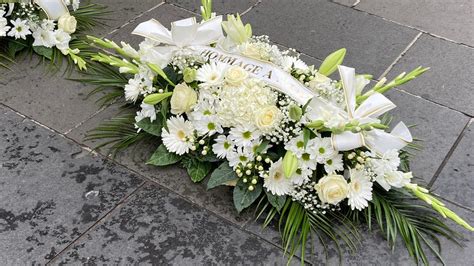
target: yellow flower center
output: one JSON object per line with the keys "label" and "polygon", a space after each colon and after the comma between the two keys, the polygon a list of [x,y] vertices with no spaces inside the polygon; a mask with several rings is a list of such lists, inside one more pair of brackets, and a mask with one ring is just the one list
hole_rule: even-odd
{"label": "yellow flower center", "polygon": [[186,135],[184,131],[183,130],[179,130],[177,133],[177,137],[181,140],[185,140]]}

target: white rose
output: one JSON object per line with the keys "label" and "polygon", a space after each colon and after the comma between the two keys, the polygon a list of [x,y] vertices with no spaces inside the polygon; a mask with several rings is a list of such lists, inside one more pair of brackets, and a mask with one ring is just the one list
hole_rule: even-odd
{"label": "white rose", "polygon": [[242,68],[238,66],[231,66],[227,71],[225,75],[225,79],[228,84],[235,86],[239,86],[241,85],[243,81],[247,79],[248,75],[247,71],[246,71]]}
{"label": "white rose", "polygon": [[71,14],[66,13],[59,18],[58,23],[58,28],[62,30],[67,33],[71,34],[75,32],[76,31],[77,21],[75,17],[70,15]]}
{"label": "white rose", "polygon": [[312,80],[309,82],[309,86],[312,88],[316,88],[321,84],[327,84],[331,82],[331,79],[326,76],[319,73],[316,73]]}
{"label": "white rose", "polygon": [[263,58],[263,57],[259,48],[255,45],[247,43],[246,45],[245,43],[241,49],[241,53],[246,56],[257,59],[259,59]]}
{"label": "white rose", "polygon": [[184,83],[180,83],[175,87],[170,101],[171,105],[171,113],[177,115],[181,114],[185,112],[189,112],[194,105],[196,104],[197,100],[197,93],[191,88]]}
{"label": "white rose", "polygon": [[319,181],[315,186],[317,192],[320,199],[323,203],[327,203],[335,205],[347,197],[349,190],[349,186],[343,176],[332,174],[334,175],[329,175],[322,178]]}
{"label": "white rose", "polygon": [[392,187],[400,188],[405,186],[406,184],[410,183],[411,177],[412,179],[412,174],[411,172],[407,173],[404,173],[400,171],[392,171],[385,174],[385,181]]}
{"label": "white rose", "polygon": [[279,123],[281,119],[282,115],[281,111],[275,106],[268,106],[262,108],[256,112],[255,117],[255,124],[261,131],[265,133],[270,131],[276,127]]}

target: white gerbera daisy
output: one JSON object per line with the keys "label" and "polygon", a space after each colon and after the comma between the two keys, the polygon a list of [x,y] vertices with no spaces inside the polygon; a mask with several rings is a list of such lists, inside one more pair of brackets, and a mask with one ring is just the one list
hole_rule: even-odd
{"label": "white gerbera daisy", "polygon": [[342,154],[336,154],[326,160],[324,164],[325,171],[329,174],[330,174],[336,171],[340,171],[344,170],[343,158]]}
{"label": "white gerbera daisy", "polygon": [[371,182],[369,177],[365,176],[364,172],[359,170],[352,169],[350,172],[350,176],[351,181],[349,184],[348,203],[352,210],[356,209],[361,210],[368,206],[368,201],[372,200],[372,187],[373,183]]}
{"label": "white gerbera daisy", "polygon": [[231,136],[219,135],[215,140],[215,144],[212,145],[212,149],[215,154],[216,154],[217,158],[222,159],[228,157],[231,153],[235,152],[235,147],[230,137]]}
{"label": "white gerbera daisy", "polygon": [[221,63],[220,63],[210,62],[212,63],[205,64],[197,71],[196,75],[196,79],[199,81],[203,82],[204,87],[205,86],[216,86],[221,85],[224,79],[224,74],[226,69],[226,65]]}
{"label": "white gerbera daisy", "polygon": [[248,125],[239,125],[230,129],[230,136],[237,146],[244,147],[246,147],[251,146],[253,141],[256,140],[260,137],[260,133],[252,126]]}
{"label": "white gerbera daisy", "polygon": [[183,117],[178,116],[176,117],[172,117],[167,120],[167,124],[168,130],[163,130],[162,135],[163,144],[165,145],[168,151],[173,152],[179,155],[182,155],[189,152],[190,148],[193,146],[194,132],[193,124],[189,121],[185,121]]}
{"label": "white gerbera daisy", "polygon": [[9,33],[8,32],[8,36],[15,37],[15,39],[25,39],[26,41],[26,36],[30,34],[31,34],[30,28],[28,25],[26,20],[22,20],[19,18],[15,19],[17,20],[11,21],[11,22],[13,26]]}
{"label": "white gerbera daisy", "polygon": [[276,162],[275,162],[270,166],[268,176],[264,177],[264,182],[263,186],[269,191],[273,194],[280,196],[289,194],[293,189],[293,184],[291,179],[285,177],[282,165],[282,160],[281,158]]}

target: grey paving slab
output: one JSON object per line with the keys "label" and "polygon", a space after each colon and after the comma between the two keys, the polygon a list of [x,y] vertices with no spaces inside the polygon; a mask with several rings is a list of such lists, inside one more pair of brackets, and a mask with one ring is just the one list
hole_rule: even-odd
{"label": "grey paving slab", "polygon": [[[218,14],[232,14],[239,13],[241,14],[262,0],[214,0],[213,3],[213,11]],[[179,6],[196,13],[200,14],[200,10],[201,2],[200,0],[166,0],[166,2]]]}
{"label": "grey paving slab", "polygon": [[433,185],[433,189],[439,194],[456,202],[474,209],[474,184],[473,186],[474,178],[474,125],[472,122],[464,133],[463,137],[456,148]]}
{"label": "grey paving slab", "polygon": [[182,19],[192,17],[196,17],[196,14],[191,13],[191,12],[175,6],[168,4],[164,4],[146,13],[142,16],[136,19],[110,35],[107,37],[117,42],[123,41],[132,45],[133,47],[138,48],[139,43],[145,39],[141,36],[133,35],[131,34],[137,25],[148,20],[153,19],[157,20],[169,29],[171,22]]}
{"label": "grey paving slab", "polygon": [[[253,235],[243,232],[231,224],[200,208],[196,207],[179,197],[154,185],[149,184],[132,197],[117,210],[112,213],[110,217],[99,224],[52,264],[56,264],[142,264],[165,265],[283,265],[287,262],[280,249]],[[297,261],[291,263],[296,265]]]}
{"label": "grey paving slab", "polygon": [[[386,96],[398,106],[392,111],[393,119],[392,126],[395,126],[398,121],[403,121],[407,126],[412,126],[411,131],[413,137],[420,140],[417,144],[421,145],[421,151],[416,151],[412,150],[415,156],[411,159],[411,169],[416,177],[420,177],[428,184],[454,144],[458,136],[462,131],[470,119],[461,113],[438,105],[417,97],[412,96],[400,91],[392,90]],[[403,85],[399,88],[409,88],[411,84],[412,80],[411,82]],[[428,77],[422,76],[418,79],[425,79]]]}
{"label": "grey paving slab", "polygon": [[107,12],[104,16],[106,26],[94,29],[94,34],[98,36],[103,36],[107,34],[134,19],[138,16],[142,14],[163,2],[162,0],[94,0],[94,3],[101,4],[107,7]]}
{"label": "grey paving slab", "polygon": [[401,59],[400,59],[389,73],[387,77],[395,77],[401,72],[411,70],[421,65],[432,68],[421,77],[411,82],[403,88],[409,92],[468,114],[474,117],[474,94],[472,93],[474,88],[474,68],[472,64],[474,60],[474,49],[429,36],[424,34],[420,37]]}
{"label": "grey paving slab", "polygon": [[[156,143],[147,142],[131,148],[117,155],[116,160],[127,167],[149,178],[159,184],[179,194],[192,202],[209,210],[239,225],[243,224],[253,217],[252,213],[245,212],[238,214],[233,204],[232,191],[230,187],[219,187],[209,191],[206,190],[207,178],[198,184],[192,182],[185,170],[177,166],[167,167],[157,167],[144,164],[149,158],[157,147]],[[117,106],[112,106],[97,115],[69,133],[68,136],[94,149],[101,141],[83,141],[86,132],[96,127],[105,120],[114,117],[120,111]],[[108,151],[106,147],[98,151],[106,155]]]}
{"label": "grey paving slab", "polygon": [[87,92],[85,88],[89,86],[72,81],[66,80],[67,76],[62,75],[61,69],[58,73],[47,72],[48,63],[42,64],[36,56],[25,56],[11,66],[12,70],[0,70],[0,74],[2,78],[0,81],[0,102],[5,104],[43,124],[60,132],[65,132],[81,121],[86,119],[96,112],[99,108],[94,102],[96,98],[93,97],[86,100]]}
{"label": "grey paving slab", "polygon": [[0,250],[0,264],[9,265],[44,264],[51,259],[119,203],[126,196],[137,188],[143,181],[121,168],[107,163],[86,153],[77,145],[60,136],[49,131],[5,108],[0,106]]}
{"label": "grey paving slab", "polygon": [[272,1],[264,1],[249,12],[243,17],[244,21],[252,24],[252,28],[255,34],[259,35],[263,34],[269,35],[271,40],[284,45],[295,48],[302,52],[323,60],[327,55],[336,50],[344,47],[348,49],[345,62],[346,65],[356,67],[359,73],[369,73],[378,76],[385,70],[416,36],[416,31],[384,20],[380,18],[333,3],[323,0],[309,0],[295,1],[276,0]]}
{"label": "grey paving slab", "polygon": [[356,8],[403,24],[418,28],[423,30],[455,41],[473,46],[474,44],[474,6],[471,0],[420,0],[416,1],[406,0],[400,0],[396,1],[388,0],[361,0]]}
{"label": "grey paving slab", "polygon": [[358,1],[359,0],[330,0],[330,1],[344,5],[350,7],[354,6]]}

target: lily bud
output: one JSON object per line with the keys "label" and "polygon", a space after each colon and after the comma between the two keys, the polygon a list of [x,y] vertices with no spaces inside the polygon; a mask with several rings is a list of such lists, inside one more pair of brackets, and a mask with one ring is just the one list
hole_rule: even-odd
{"label": "lily bud", "polygon": [[287,151],[284,157],[282,166],[283,168],[284,173],[287,178],[291,177],[296,171],[298,167],[298,160],[296,156],[293,152],[289,151]]}
{"label": "lily bud", "polygon": [[301,119],[302,114],[302,110],[299,106],[295,105],[291,105],[289,111],[289,115],[291,119],[297,122]]}

